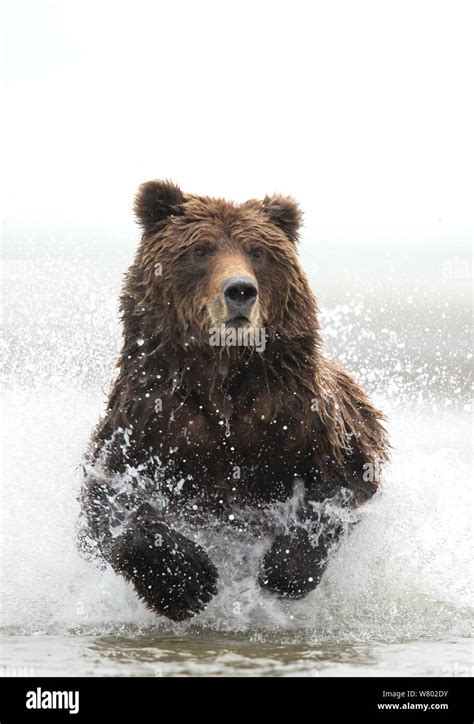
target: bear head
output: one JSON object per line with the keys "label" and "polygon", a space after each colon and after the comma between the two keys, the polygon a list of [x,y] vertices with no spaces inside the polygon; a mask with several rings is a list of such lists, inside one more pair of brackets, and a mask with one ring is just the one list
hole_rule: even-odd
{"label": "bear head", "polygon": [[143,234],[134,265],[131,269],[122,302],[126,317],[136,319],[136,336],[173,336],[177,343],[207,344],[211,330],[221,327],[228,329],[264,328],[270,338],[288,341],[317,336],[316,303],[298,259],[297,246],[302,214],[296,201],[290,197],[275,195],[238,204],[217,198],[185,194],[174,184],[168,181],[150,181],[141,185],[135,199],[135,212]]}

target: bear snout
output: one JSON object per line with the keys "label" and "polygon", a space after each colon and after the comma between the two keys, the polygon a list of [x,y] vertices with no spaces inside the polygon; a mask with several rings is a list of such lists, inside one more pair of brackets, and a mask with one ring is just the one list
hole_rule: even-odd
{"label": "bear snout", "polygon": [[230,277],[222,284],[222,291],[229,314],[232,318],[247,317],[255,303],[258,295],[257,287],[253,280],[249,277]]}

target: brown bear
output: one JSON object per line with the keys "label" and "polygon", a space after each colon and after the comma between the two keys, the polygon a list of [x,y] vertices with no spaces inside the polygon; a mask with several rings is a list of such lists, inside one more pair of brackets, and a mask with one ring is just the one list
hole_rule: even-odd
{"label": "brown bear", "polygon": [[[388,441],[380,415],[348,373],[322,355],[316,301],[298,259],[297,246],[302,213],[294,199],[276,195],[239,204],[185,193],[169,181],[151,181],[140,186],[134,208],[143,233],[136,257],[126,276],[121,297],[124,340],[105,416],[94,431],[82,495],[87,534],[113,569],[131,582],[147,607],[174,620],[189,618],[203,609],[217,591],[218,571],[203,548],[177,530],[185,520],[187,533],[211,518],[224,526],[239,525],[256,537],[269,536],[268,548],[262,560],[258,580],[263,589],[281,597],[301,598],[318,585],[330,557],[348,526],[327,512],[327,501],[347,510],[368,501],[378,488],[380,463],[387,459]],[[299,491],[292,520],[279,526],[267,513],[271,506],[294,498],[297,486]]]}

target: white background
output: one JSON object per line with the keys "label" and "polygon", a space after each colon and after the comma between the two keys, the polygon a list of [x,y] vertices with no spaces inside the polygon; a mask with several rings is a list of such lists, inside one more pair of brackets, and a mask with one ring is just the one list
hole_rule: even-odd
{"label": "white background", "polygon": [[2,2],[4,86],[2,120],[4,200],[8,219],[123,224],[131,223],[131,201],[138,183],[151,178],[171,177],[186,191],[245,200],[277,191],[294,195],[303,205],[308,230],[343,232],[466,232],[470,224],[470,173],[472,114],[472,27],[469,2],[435,0],[330,2],[263,0],[172,2],[137,0],[126,2],[28,0]]}

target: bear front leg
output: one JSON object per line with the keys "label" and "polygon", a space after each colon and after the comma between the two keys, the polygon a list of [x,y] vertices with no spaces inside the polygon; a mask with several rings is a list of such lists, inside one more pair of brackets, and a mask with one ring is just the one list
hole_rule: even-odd
{"label": "bear front leg", "polygon": [[277,535],[268,551],[264,554],[258,577],[258,582],[262,588],[287,599],[299,599],[304,597],[318,586],[329,562],[332,553],[337,547],[344,534],[344,526],[341,520],[335,520],[333,516],[323,513],[314,517],[310,514],[302,515],[302,523],[291,526],[284,532]]}
{"label": "bear front leg", "polygon": [[132,583],[139,597],[150,609],[175,621],[187,619],[205,609],[206,605],[217,592],[217,570],[205,551],[198,545],[165,524],[150,505],[144,504],[134,516],[126,531],[120,538],[111,557],[112,568]]}
{"label": "bear front leg", "polygon": [[97,543],[102,555],[115,571],[132,583],[140,599],[154,612],[176,621],[187,619],[202,611],[217,592],[217,570],[205,551],[200,546],[171,528],[157,511],[150,504],[141,502],[135,495],[126,496],[119,506],[111,488],[99,480],[90,481],[83,498],[89,533]]}

